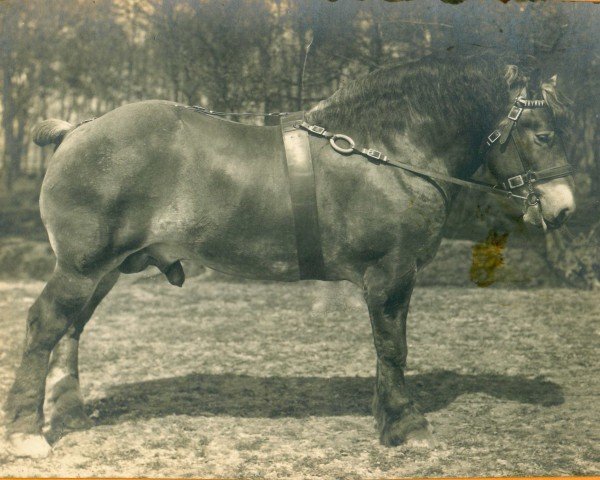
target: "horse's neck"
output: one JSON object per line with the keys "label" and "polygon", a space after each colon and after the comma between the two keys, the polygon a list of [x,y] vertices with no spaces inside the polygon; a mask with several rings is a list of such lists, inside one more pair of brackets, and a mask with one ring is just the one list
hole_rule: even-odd
{"label": "horse's neck", "polygon": [[409,133],[400,133],[394,136],[391,147],[391,158],[427,168],[442,173],[458,177],[470,176],[477,169],[478,155],[477,149],[472,146],[473,142],[470,135],[451,129],[437,133],[431,131],[421,135],[419,131],[413,131]]}

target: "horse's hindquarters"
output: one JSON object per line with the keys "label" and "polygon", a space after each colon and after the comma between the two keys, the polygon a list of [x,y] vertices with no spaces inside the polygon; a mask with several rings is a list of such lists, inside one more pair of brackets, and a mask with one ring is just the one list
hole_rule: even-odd
{"label": "horse's hindquarters", "polygon": [[259,278],[289,280],[297,277],[295,243],[289,193],[284,162],[280,129],[251,127],[213,119],[168,102],[143,102],[123,107],[84,125],[69,134],[52,159],[41,193],[42,215],[58,259],[80,270],[92,269],[105,263],[122,262],[136,252],[151,247],[162,250],[168,245],[168,260],[174,262],[181,255],[194,257],[212,268],[235,274]]}

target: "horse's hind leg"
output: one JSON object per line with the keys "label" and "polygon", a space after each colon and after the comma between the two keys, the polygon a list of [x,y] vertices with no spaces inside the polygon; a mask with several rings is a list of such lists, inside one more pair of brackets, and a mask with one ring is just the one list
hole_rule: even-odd
{"label": "horse's hind leg", "polygon": [[57,343],[70,327],[91,298],[99,281],[105,272],[97,271],[83,275],[72,269],[63,267],[59,264],[41,294],[30,309],[28,314],[25,343],[21,363],[16,373],[16,378],[7,398],[6,404],[7,432],[13,453],[18,456],[43,457],[50,453],[50,447],[41,433],[43,422],[43,408],[46,376],[51,352]]}
{"label": "horse's hind leg", "polygon": [[369,310],[377,355],[377,368],[375,394],[373,406],[382,444],[389,446],[398,445],[405,442],[410,444],[430,446],[433,442],[426,419],[419,411],[410,397],[405,385],[404,372],[407,357],[406,322],[410,300],[416,276],[416,268],[395,258],[368,269],[364,278],[365,296]]}
{"label": "horse's hind leg", "polygon": [[83,309],[76,317],[66,333],[53,349],[50,361],[49,371],[46,381],[46,390],[44,410],[46,421],[46,437],[52,442],[56,441],[67,432],[89,428],[92,424],[85,412],[83,398],[80,391],[78,364],[78,352],[80,335],[98,305],[114,286],[119,277],[119,272],[115,270],[104,277],[99,283],[94,293]]}

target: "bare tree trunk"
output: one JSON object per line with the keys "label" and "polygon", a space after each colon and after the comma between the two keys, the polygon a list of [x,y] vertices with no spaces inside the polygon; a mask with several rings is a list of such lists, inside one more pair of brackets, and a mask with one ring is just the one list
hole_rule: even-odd
{"label": "bare tree trunk", "polygon": [[299,33],[300,37],[300,45],[298,57],[298,63],[296,83],[297,87],[296,110],[301,111],[303,108],[303,77],[305,52],[304,39],[306,30],[302,29]]}
{"label": "bare tree trunk", "polygon": [[382,12],[381,5],[377,3],[373,3],[370,5],[371,13],[371,22],[369,36],[369,56],[370,54],[369,72],[373,71],[381,65],[383,57],[383,52],[384,42],[381,28],[380,19],[382,16]]}
{"label": "bare tree trunk", "polygon": [[[262,93],[264,109],[263,112],[266,114],[271,112],[274,106],[278,103],[273,96],[269,87],[269,82],[265,80],[262,84],[263,91]],[[269,43],[262,45],[260,49],[261,70],[267,79],[271,69],[272,61],[269,49]],[[264,122],[265,125],[277,125],[279,122],[279,118],[265,117]]]}
{"label": "bare tree trunk", "polygon": [[3,166],[4,174],[3,178],[5,187],[7,191],[11,192],[16,178],[20,169],[20,147],[14,131],[15,109],[14,100],[12,96],[12,90],[11,67],[7,58],[3,69],[3,80],[2,101],[3,105],[2,118],[2,127],[4,131],[4,147]]}
{"label": "bare tree trunk", "polygon": [[299,44],[297,56],[296,83],[296,87],[297,94],[295,104],[295,108],[298,112],[303,109],[303,83],[304,63],[306,56],[306,34],[308,30],[306,19],[299,15],[296,27],[299,40]]}

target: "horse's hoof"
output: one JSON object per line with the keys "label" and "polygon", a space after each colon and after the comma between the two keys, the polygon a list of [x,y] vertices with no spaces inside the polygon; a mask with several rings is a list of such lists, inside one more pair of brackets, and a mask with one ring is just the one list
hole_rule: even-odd
{"label": "horse's hoof", "polygon": [[93,421],[84,413],[79,416],[69,416],[64,422],[64,429],[68,431],[76,431],[87,430],[93,427],[94,425]]}
{"label": "horse's hoof", "polygon": [[81,410],[74,410],[61,417],[53,417],[44,431],[45,436],[52,445],[65,435],[71,432],[91,429],[94,425],[94,424],[85,413],[82,408]]}
{"label": "horse's hoof", "polygon": [[412,414],[392,422],[386,424],[382,429],[380,439],[382,444],[386,446],[397,446],[403,444],[412,447],[424,447],[428,448],[433,446],[434,442],[430,427],[425,417],[418,413],[412,413]]}
{"label": "horse's hoof", "polygon": [[87,430],[94,426],[93,422],[88,418],[70,419],[64,422],[55,422],[48,428],[44,430],[45,436],[52,445],[66,435],[72,432]]}
{"label": "horse's hoof", "polygon": [[17,433],[9,436],[8,440],[11,454],[17,457],[44,458],[50,454],[52,450],[50,445],[42,435],[26,434]]}
{"label": "horse's hoof", "polygon": [[433,448],[436,446],[435,440],[430,428],[421,429],[409,432],[406,436],[405,444],[409,447],[422,448],[428,449]]}
{"label": "horse's hoof", "polygon": [[49,441],[53,443],[68,432],[88,429],[94,426],[86,414],[84,404],[79,389],[79,385],[76,379],[68,375],[50,389],[47,403],[45,406],[45,417],[50,419],[44,428],[44,433]]}

